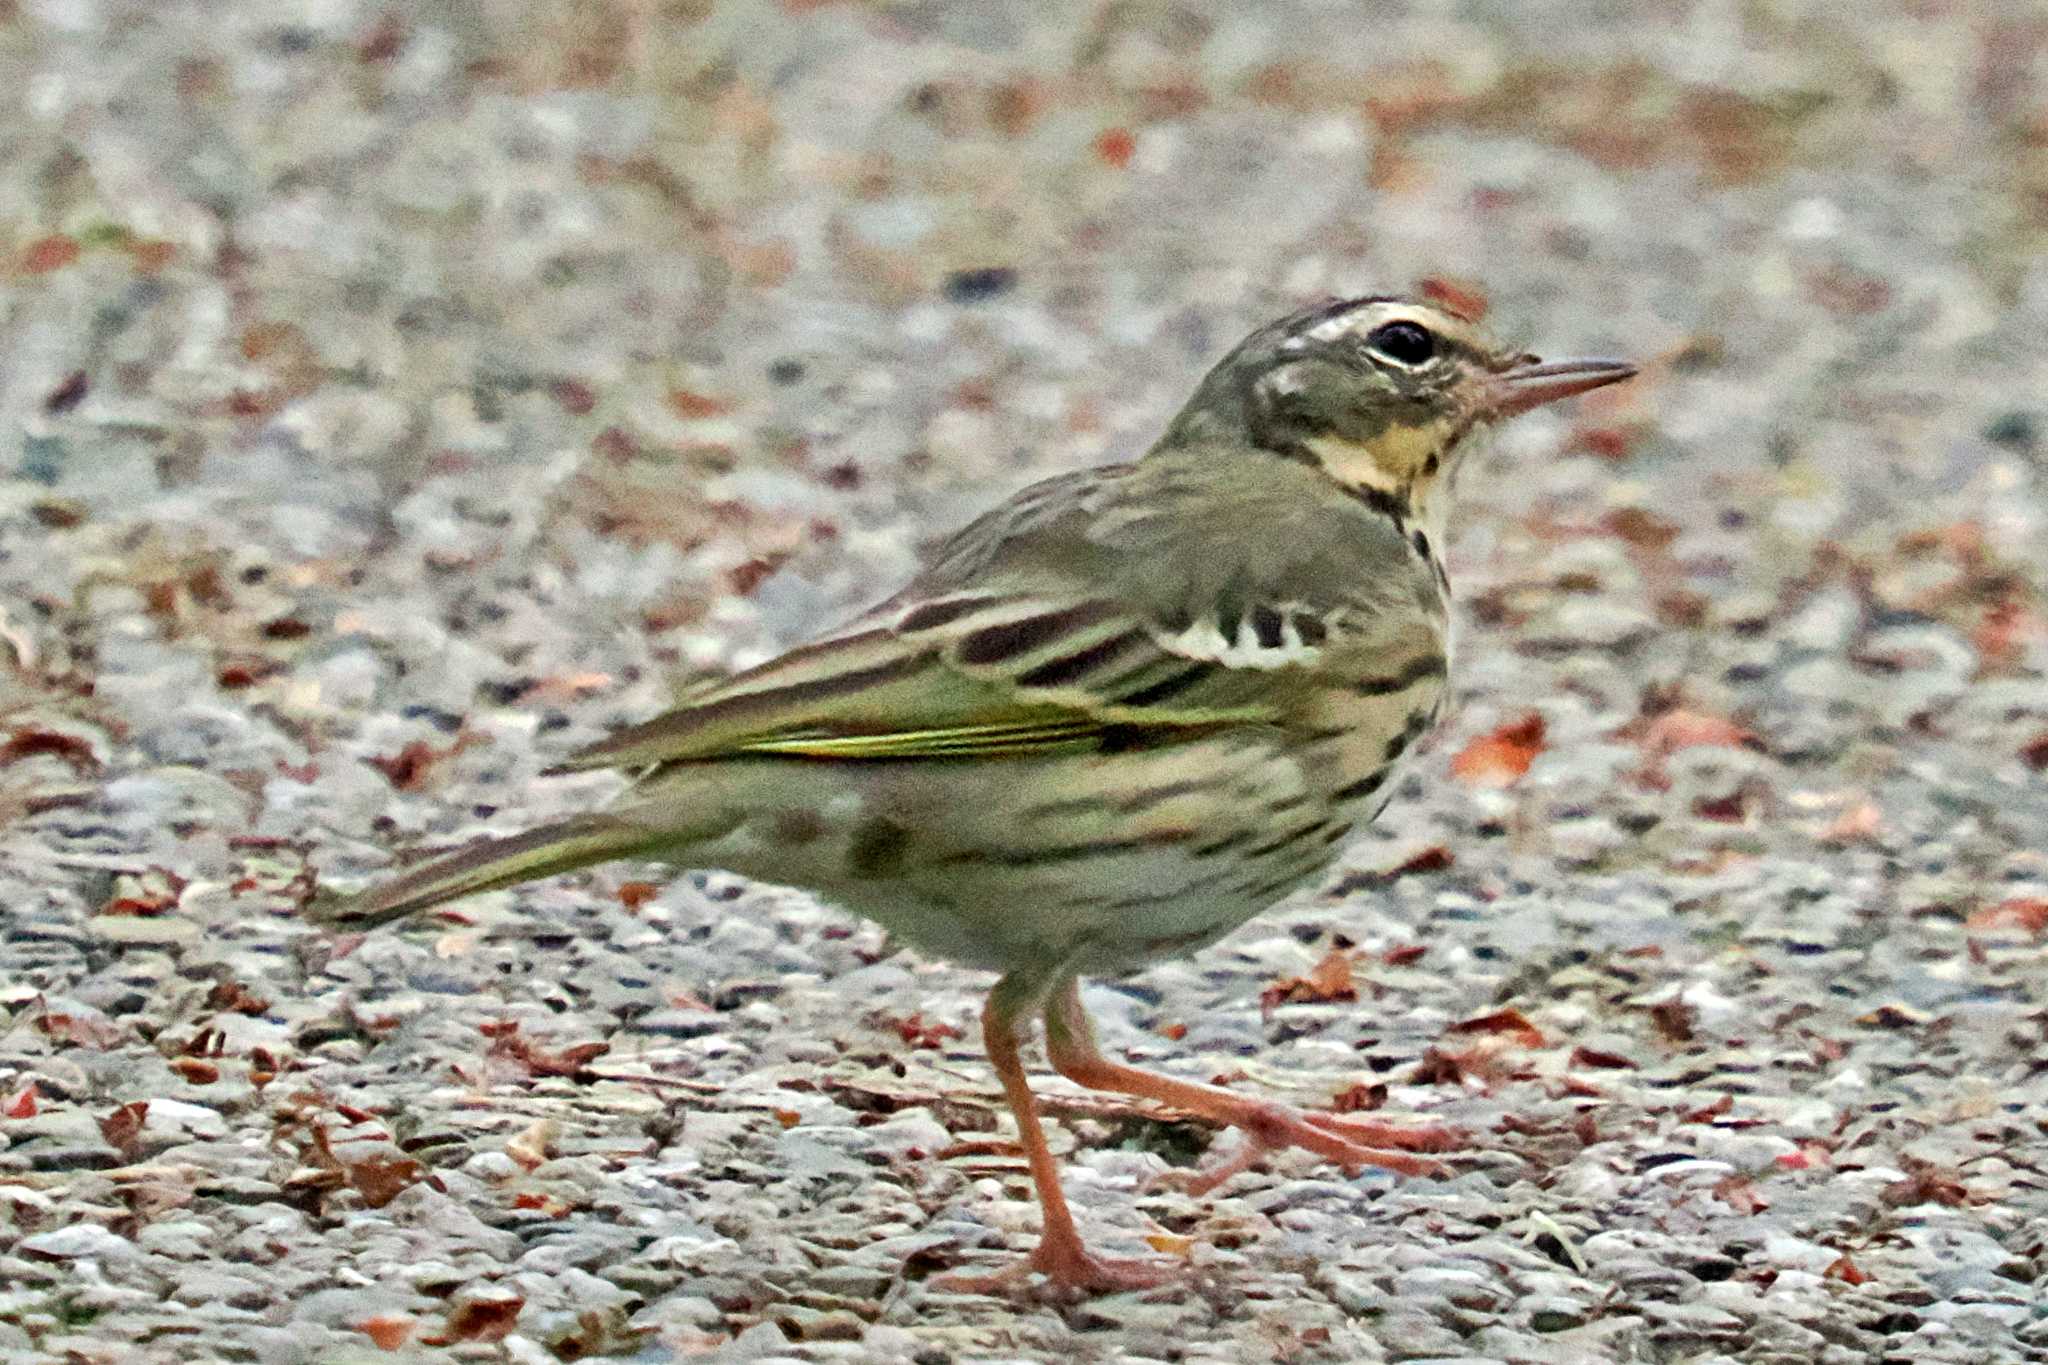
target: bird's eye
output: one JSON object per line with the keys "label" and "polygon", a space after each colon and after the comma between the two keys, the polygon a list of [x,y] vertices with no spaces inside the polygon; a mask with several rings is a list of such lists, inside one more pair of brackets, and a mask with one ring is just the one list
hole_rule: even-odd
{"label": "bird's eye", "polygon": [[1382,325],[1367,335],[1368,346],[1378,354],[1406,366],[1419,366],[1430,360],[1435,353],[1435,340],[1431,333],[1421,325],[1407,321],[1394,321]]}

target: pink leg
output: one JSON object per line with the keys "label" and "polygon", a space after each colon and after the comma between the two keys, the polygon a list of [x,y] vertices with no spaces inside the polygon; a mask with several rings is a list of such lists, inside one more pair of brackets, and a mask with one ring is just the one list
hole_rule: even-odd
{"label": "pink leg", "polygon": [[992,991],[982,1016],[985,1047],[1013,1110],[1042,1212],[1043,1228],[1039,1245],[1027,1261],[990,1275],[949,1274],[934,1281],[934,1287],[961,1292],[991,1292],[1037,1271],[1062,1290],[1093,1294],[1154,1287],[1170,1277],[1168,1269],[1148,1261],[1099,1257],[1087,1250],[1081,1239],[1061,1187],[1056,1161],[1047,1143],[1021,1059],[1016,1029],[1017,1016],[1038,1005],[1037,983],[1005,977]]}
{"label": "pink leg", "polygon": [[1405,1153],[1445,1151],[1457,1146],[1464,1137],[1458,1130],[1443,1125],[1399,1125],[1299,1110],[1276,1102],[1247,1098],[1220,1087],[1176,1079],[1115,1062],[1102,1055],[1079,996],[1078,983],[1070,980],[1057,990],[1046,1009],[1048,1048],[1054,1069],[1085,1088],[1112,1091],[1150,1099],[1245,1132],[1248,1140],[1241,1152],[1189,1183],[1193,1193],[1205,1194],[1270,1152],[1299,1146],[1350,1170],[1373,1166],[1411,1175],[1441,1174],[1440,1164]]}

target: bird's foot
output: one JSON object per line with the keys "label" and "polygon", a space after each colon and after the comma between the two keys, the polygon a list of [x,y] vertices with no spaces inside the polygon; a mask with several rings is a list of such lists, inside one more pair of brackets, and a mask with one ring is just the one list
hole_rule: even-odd
{"label": "bird's foot", "polygon": [[1056,1294],[1080,1297],[1152,1289],[1172,1281],[1178,1272],[1171,1264],[1142,1258],[1100,1257],[1079,1244],[1048,1239],[1043,1240],[1031,1256],[1000,1270],[985,1273],[953,1272],[931,1279],[930,1286],[943,1292],[1003,1295],[1025,1288],[1033,1275],[1044,1277],[1046,1289]]}
{"label": "bird's foot", "polygon": [[1180,1175],[1175,1183],[1191,1194],[1206,1195],[1272,1152],[1295,1148],[1306,1149],[1354,1173],[1372,1167],[1406,1175],[1439,1176],[1446,1173],[1443,1164],[1411,1153],[1452,1151],[1464,1142],[1466,1134],[1453,1126],[1437,1124],[1396,1124],[1301,1110],[1275,1102],[1251,1101],[1231,1106],[1229,1112],[1208,1115],[1244,1131],[1245,1141],[1233,1155],[1208,1168]]}

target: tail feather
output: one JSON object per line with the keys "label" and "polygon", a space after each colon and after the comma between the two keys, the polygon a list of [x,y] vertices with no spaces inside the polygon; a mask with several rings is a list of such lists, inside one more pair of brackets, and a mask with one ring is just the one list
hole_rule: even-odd
{"label": "tail feather", "polygon": [[406,870],[389,881],[356,895],[318,896],[304,913],[308,918],[333,929],[364,930],[466,896],[649,851],[663,840],[653,830],[604,815],[584,815],[508,837],[480,840],[449,855]]}

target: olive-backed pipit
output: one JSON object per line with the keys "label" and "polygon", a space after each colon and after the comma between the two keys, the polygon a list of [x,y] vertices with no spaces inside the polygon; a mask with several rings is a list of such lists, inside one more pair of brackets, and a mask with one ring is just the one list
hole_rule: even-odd
{"label": "olive-backed pipit", "polygon": [[314,913],[335,925],[363,928],[465,895],[618,858],[648,858],[809,888],[878,922],[922,949],[1000,973],[983,1014],[985,1045],[1015,1114],[1043,1213],[1043,1236],[1028,1265],[1062,1286],[1092,1291],[1153,1282],[1156,1268],[1090,1254],[1071,1219],[1019,1057],[1019,1029],[1043,1017],[1052,1066],[1080,1085],[1153,1099],[1247,1132],[1247,1148],[1208,1183],[1270,1149],[1301,1146],[1347,1168],[1434,1169],[1411,1152],[1447,1146],[1450,1132],[1313,1113],[1123,1066],[1098,1050],[1075,984],[1082,974],[1120,972],[1208,945],[1327,868],[1344,839],[1381,810],[1399,761],[1440,718],[1448,679],[1448,588],[1441,557],[1450,477],[1470,435],[1488,423],[1631,376],[1631,365],[1605,360],[1550,362],[1495,347],[1463,320],[1414,299],[1369,296],[1310,307],[1253,332],[1211,371],[1160,440],[1140,460],[1067,474],[1028,487],[946,540],[908,587],[838,631],[691,696],[684,705],[572,756],[564,768],[623,768],[635,780],[613,806],[523,834],[482,842]]}

